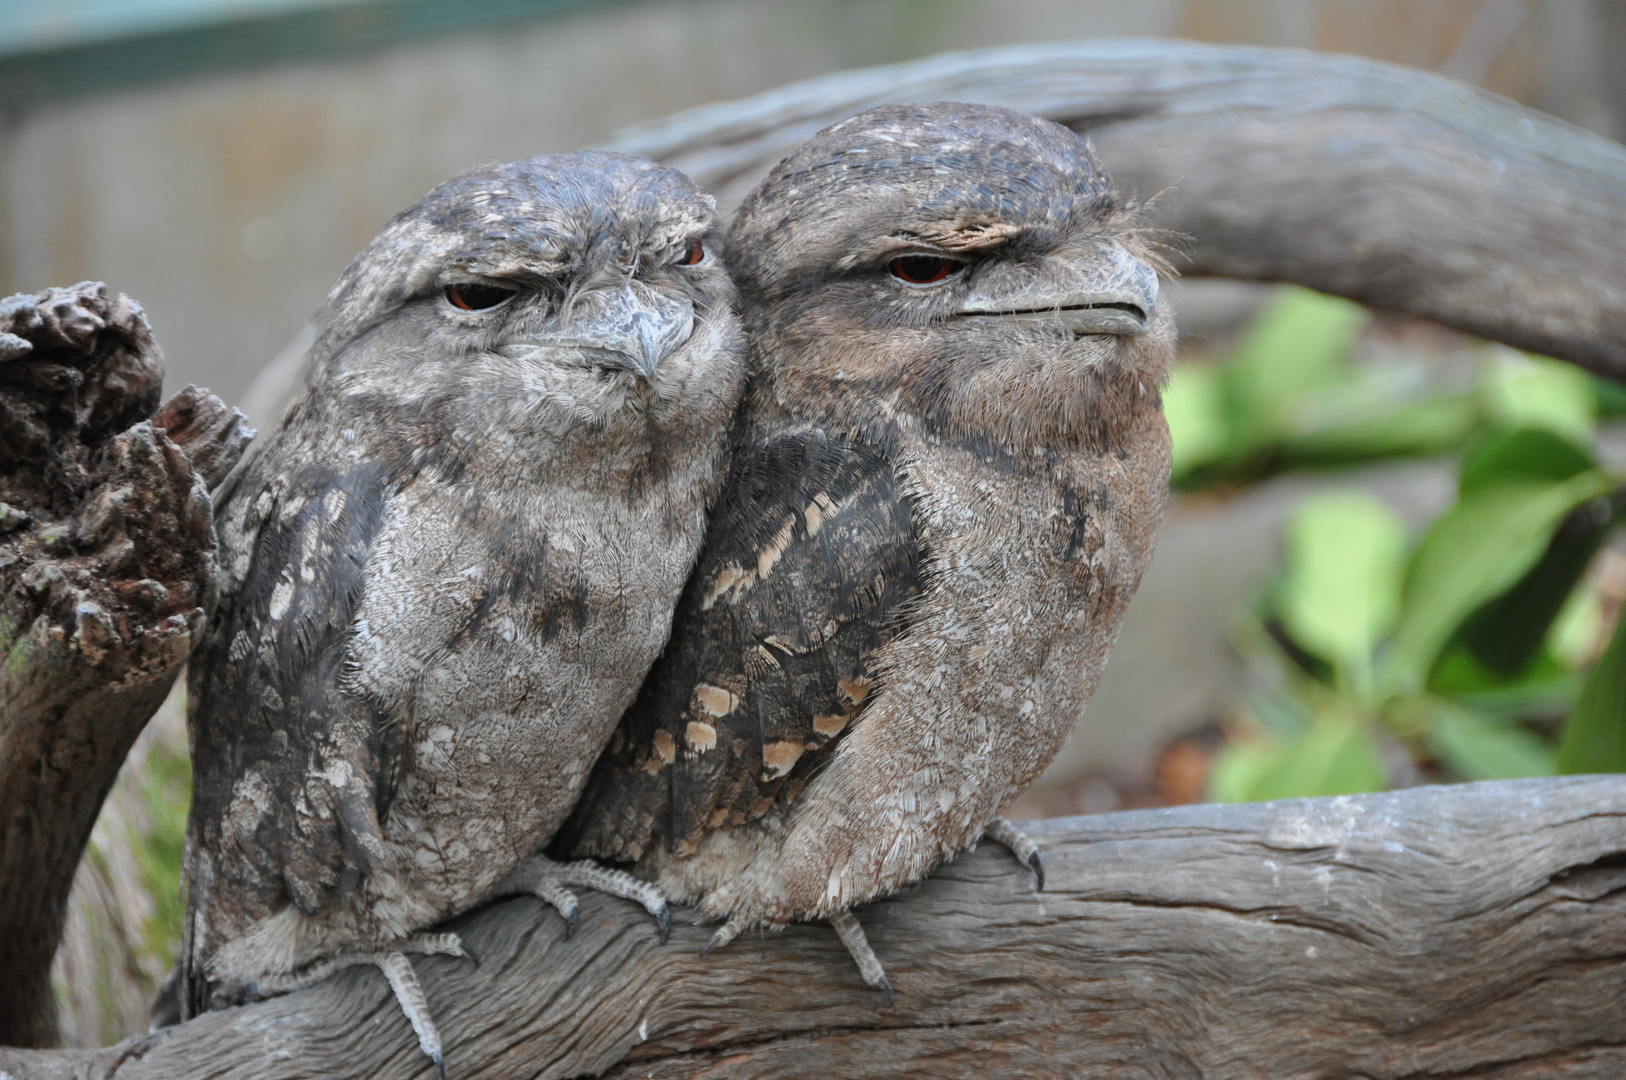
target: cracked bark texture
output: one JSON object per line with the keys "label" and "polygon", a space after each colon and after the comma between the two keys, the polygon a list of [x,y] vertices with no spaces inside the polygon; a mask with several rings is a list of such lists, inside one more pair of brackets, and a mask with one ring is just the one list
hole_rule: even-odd
{"label": "cracked bark texture", "polygon": [[52,1045],[57,1038],[49,975],[75,870],[103,800],[131,744],[166,694],[214,600],[214,536],[208,487],[229,472],[251,435],[238,412],[191,386],[158,410],[163,361],[140,307],[122,295],[109,300],[104,285],[88,283],[0,300],[0,882],[0,1044]]}
{"label": "cracked bark texture", "polygon": [[[699,956],[711,930],[676,920],[671,944],[661,947],[646,913],[629,902],[584,895],[577,934],[567,941],[560,916],[529,898],[498,903],[453,924],[484,958],[480,968],[442,957],[414,960],[445,1039],[454,1078],[891,1078],[1119,1077],[1618,1078],[1626,1069],[1626,777],[1582,777],[1421,788],[1384,794],[1237,806],[1196,806],[1027,823],[1043,850],[1050,885],[1035,895],[1030,873],[995,844],[963,856],[908,894],[858,911],[898,993],[896,1009],[884,1012],[827,925],[800,925]],[[0,1051],[0,1068],[18,1080],[432,1076],[378,971],[355,968],[313,989],[198,1019],[103,1051]]]}
{"label": "cracked bark texture", "polygon": [[1618,379],[1626,377],[1626,147],[1458,81],[1373,60],[1299,50],[1129,40],[1028,45],[942,55],[915,62],[830,75],[736,101],[693,109],[623,133],[610,148],[654,157],[685,172],[717,196],[726,216],[775,163],[819,129],[869,107],[888,102],[954,100],[1002,105],[1054,119],[1092,138],[1119,189],[1157,197],[1151,220],[1188,237],[1183,274],[1293,283],[1431,319],[1466,332],[1567,360]]}

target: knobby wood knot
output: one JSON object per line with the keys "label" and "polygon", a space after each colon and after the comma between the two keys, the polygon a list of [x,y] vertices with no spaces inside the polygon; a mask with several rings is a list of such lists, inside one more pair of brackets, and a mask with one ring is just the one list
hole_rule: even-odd
{"label": "knobby wood knot", "polygon": [[236,464],[253,435],[243,415],[204,390],[189,386],[159,409],[163,359],[141,307],[123,295],[111,300],[100,282],[0,300],[0,646],[18,667],[29,646],[51,653],[69,649],[116,682],[169,672],[179,663],[213,603],[215,542],[209,492]]}

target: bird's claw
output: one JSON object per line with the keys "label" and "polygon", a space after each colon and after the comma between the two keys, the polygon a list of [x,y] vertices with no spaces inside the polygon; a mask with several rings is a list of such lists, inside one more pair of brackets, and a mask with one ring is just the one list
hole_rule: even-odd
{"label": "bird's claw", "polygon": [[882,965],[869,943],[860,923],[850,910],[843,910],[829,915],[829,922],[856,965],[864,982],[881,993],[885,1010],[893,1009],[895,1002],[895,994]]}
{"label": "bird's claw", "polygon": [[703,958],[710,953],[727,945],[737,937],[743,924],[732,920],[722,924],[702,949],[700,954]]}
{"label": "bird's claw", "polygon": [[662,944],[668,940],[670,931],[670,914],[667,902],[654,885],[637,879],[627,872],[606,867],[588,859],[565,863],[557,862],[540,853],[530,857],[494,890],[494,895],[530,894],[553,906],[566,921],[566,939],[573,937],[577,924],[578,901],[570,886],[586,887],[598,892],[638,902],[657,920]]}
{"label": "bird's claw", "polygon": [[437,1076],[437,1080],[447,1080],[447,1071],[445,1066],[443,1053],[437,1052],[432,1056],[432,1060],[435,1066]]}
{"label": "bird's claw", "polygon": [[461,954],[465,959],[469,960],[474,968],[478,969],[482,962],[482,958],[478,952],[463,939],[459,937],[459,946]]}
{"label": "bird's claw", "polygon": [[1045,887],[1045,874],[1038,846],[1006,818],[996,817],[986,827],[983,836],[1005,847],[1021,862],[1028,866],[1035,874],[1035,892],[1042,892]]}

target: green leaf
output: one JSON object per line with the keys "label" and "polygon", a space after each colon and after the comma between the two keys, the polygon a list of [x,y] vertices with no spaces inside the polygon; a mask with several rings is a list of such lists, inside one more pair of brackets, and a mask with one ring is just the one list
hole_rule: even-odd
{"label": "green leaf", "polygon": [[1325,718],[1301,738],[1285,744],[1245,744],[1227,748],[1218,756],[1211,772],[1210,792],[1218,801],[1239,802],[1347,794],[1385,790],[1388,784],[1379,749],[1366,724],[1341,718]]}
{"label": "green leaf", "polygon": [[1540,427],[1568,437],[1584,445],[1591,444],[1598,408],[1598,400],[1591,376],[1576,366],[1548,358],[1528,355],[1500,346],[1491,346],[1492,357],[1482,376],[1481,392],[1488,414],[1506,427]]}
{"label": "green leaf", "polygon": [[1335,384],[1343,375],[1345,358],[1369,318],[1365,309],[1354,303],[1295,287],[1284,287],[1254,322],[1227,367],[1239,444],[1244,447],[1273,442],[1279,432],[1290,428],[1293,402],[1304,392]]}
{"label": "green leaf", "polygon": [[1215,756],[1211,764],[1207,782],[1209,797],[1215,802],[1236,803],[1255,801],[1254,793],[1265,773],[1275,765],[1280,755],[1280,749],[1270,742],[1259,741],[1225,745]]}
{"label": "green leaf", "polygon": [[1529,481],[1507,482],[1479,489],[1465,495],[1430,528],[1413,559],[1406,580],[1400,623],[1386,660],[1385,685],[1398,693],[1420,688],[1441,649],[1463,623],[1479,607],[1510,589],[1541,558],[1559,524],[1572,509],[1615,488],[1615,480],[1602,470],[1591,470],[1556,483]]}
{"label": "green leaf", "polygon": [[[1293,431],[1283,436],[1281,450],[1286,465],[1345,463],[1380,458],[1433,455],[1453,451],[1471,435],[1479,418],[1475,402],[1463,395],[1416,402],[1361,402],[1359,408],[1350,408],[1342,393],[1324,392],[1312,398],[1323,409],[1305,410]],[[1315,415],[1323,410],[1330,415]]]}
{"label": "green leaf", "polygon": [[1539,560],[1512,588],[1480,609],[1464,627],[1462,640],[1475,657],[1493,668],[1509,675],[1520,671],[1539,653],[1552,625],[1605,538],[1609,523],[1607,512],[1594,518],[1584,512],[1570,516],[1555,534]]}
{"label": "green leaf", "polygon": [[1331,721],[1320,724],[1302,739],[1287,748],[1277,763],[1260,778],[1254,793],[1258,800],[1337,795],[1386,790],[1388,784],[1379,749],[1369,730],[1362,724]]}
{"label": "green leaf", "polygon": [[1267,735],[1277,739],[1291,739],[1302,735],[1314,722],[1314,703],[1304,700],[1303,695],[1263,694],[1250,699],[1247,705],[1247,711]]}
{"label": "green leaf", "polygon": [[1563,773],[1626,772],[1626,617],[1618,621],[1610,643],[1585,682],[1575,709],[1570,718],[1558,754],[1558,770]]}
{"label": "green leaf", "polygon": [[1626,415],[1626,385],[1611,379],[1593,375],[1592,379],[1593,389],[1597,399],[1600,418],[1614,418]]}
{"label": "green leaf", "polygon": [[1226,411],[1225,390],[1222,372],[1215,365],[1200,364],[1177,366],[1162,396],[1163,411],[1170,430],[1172,448],[1172,473],[1178,476],[1221,457],[1229,446],[1230,434]]}
{"label": "green leaf", "polygon": [[1596,590],[1590,586],[1573,590],[1548,629],[1545,643],[1548,653],[1570,669],[1581,669],[1591,659],[1595,644],[1605,628],[1603,604]]}
{"label": "green leaf", "polygon": [[1459,479],[1459,494],[1466,495],[1478,490],[1514,480],[1563,480],[1596,467],[1597,463],[1593,456],[1569,438],[1541,428],[1520,428],[1496,435],[1467,455]]}
{"label": "green leaf", "polygon": [[1405,526],[1394,513],[1365,494],[1347,492],[1319,495],[1299,507],[1288,524],[1286,542],[1287,568],[1276,604],[1284,629],[1302,648],[1332,662],[1339,673],[1352,681],[1359,695],[1369,691],[1372,651],[1393,625],[1398,613],[1406,558]]}
{"label": "green leaf", "polygon": [[1432,693],[1447,696],[1455,703],[1487,718],[1504,722],[1527,718],[1566,715],[1574,708],[1582,682],[1581,675],[1565,666],[1547,652],[1538,653],[1533,662],[1512,677],[1480,662],[1463,646],[1454,643],[1442,653],[1429,677],[1429,689]]}
{"label": "green leaf", "polygon": [[1555,748],[1528,730],[1512,724],[1494,722],[1467,710],[1440,701],[1438,715],[1427,733],[1427,740],[1433,752],[1456,773],[1468,780],[1507,779],[1551,775],[1556,771]]}
{"label": "green leaf", "polygon": [[[1540,650],[1547,632],[1606,535],[1610,521],[1607,507],[1601,514],[1571,515],[1554,535],[1539,560],[1515,585],[1477,612],[1463,630],[1462,639],[1475,658],[1505,674],[1512,674],[1527,666]],[[1562,481],[1597,467],[1593,457],[1566,437],[1538,428],[1523,428],[1495,437],[1465,459],[1459,487],[1465,497],[1514,481]]]}

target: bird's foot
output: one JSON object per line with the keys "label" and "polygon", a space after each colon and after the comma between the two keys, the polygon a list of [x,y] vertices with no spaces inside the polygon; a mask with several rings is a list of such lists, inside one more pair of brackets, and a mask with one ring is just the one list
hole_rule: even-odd
{"label": "bird's foot", "polygon": [[865,982],[881,992],[885,1009],[893,1009],[895,1002],[895,995],[882,966],[870,945],[860,923],[850,911],[842,911],[829,917],[829,922],[856,963]]}
{"label": "bird's foot", "polygon": [[446,955],[468,959],[478,965],[479,957],[456,933],[417,933],[399,942],[392,949],[343,953],[319,960],[293,972],[263,976],[256,980],[251,988],[256,996],[269,996],[289,993],[315,984],[342,970],[359,965],[381,966],[383,958],[397,954]]}
{"label": "bird's foot", "polygon": [[1010,850],[1018,860],[1026,864],[1035,874],[1035,891],[1043,892],[1045,885],[1045,873],[1040,851],[1035,842],[1023,833],[1006,818],[998,817],[988,824],[984,833],[984,837],[1000,844]]}
{"label": "bird's foot", "polygon": [[556,908],[566,922],[568,938],[574,931],[577,920],[577,900],[570,886],[591,888],[596,891],[638,902],[656,919],[661,942],[668,941],[670,929],[670,910],[667,901],[655,886],[623,871],[604,866],[590,859],[561,863],[538,854],[527,859],[496,890],[497,895],[531,894]]}
{"label": "bird's foot", "polygon": [[407,956],[399,952],[393,952],[380,957],[375,962],[389,982],[397,1001],[418,1039],[420,1050],[434,1062],[438,1080],[445,1080],[447,1076],[441,1039],[430,1012],[427,1001]]}
{"label": "bird's foot", "polygon": [[729,920],[721,925],[701,951],[702,958],[715,950],[725,947],[735,939],[740,933],[744,924],[737,920]]}
{"label": "bird's foot", "polygon": [[[870,945],[860,923],[850,911],[843,911],[831,916],[828,920],[858,967],[862,978],[869,985],[880,991],[886,1010],[895,1006],[895,994],[882,966]],[[727,946],[741,933],[745,923],[737,919],[731,919],[722,924],[701,951],[702,956]]]}
{"label": "bird's foot", "polygon": [[296,972],[263,977],[255,982],[253,989],[259,995],[288,993],[314,984],[344,969],[359,965],[377,966],[388,980],[398,1004],[418,1039],[420,1050],[434,1062],[439,1080],[447,1078],[442,1043],[424,994],[406,954],[458,956],[479,963],[479,957],[454,933],[418,933],[399,943],[396,949],[341,954],[318,961]]}

